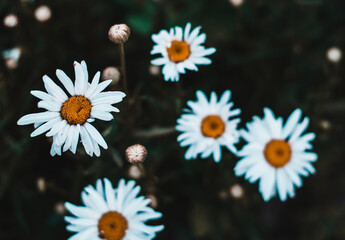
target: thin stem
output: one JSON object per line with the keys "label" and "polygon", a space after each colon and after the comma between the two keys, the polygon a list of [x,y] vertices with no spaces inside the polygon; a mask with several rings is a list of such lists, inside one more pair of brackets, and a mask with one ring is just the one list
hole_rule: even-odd
{"label": "thin stem", "polygon": [[119,43],[120,58],[121,62],[121,73],[122,77],[123,87],[124,92],[128,93],[127,86],[127,80],[126,71],[125,56],[124,45],[123,43]]}

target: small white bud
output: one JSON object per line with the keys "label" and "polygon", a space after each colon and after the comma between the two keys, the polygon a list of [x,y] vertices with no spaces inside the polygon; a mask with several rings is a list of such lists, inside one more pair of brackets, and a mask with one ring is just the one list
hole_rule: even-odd
{"label": "small white bud", "polygon": [[230,189],[230,195],[231,193],[232,197],[237,198],[241,198],[243,196],[244,192],[244,191],[241,185],[237,184],[235,184],[231,186]]}
{"label": "small white bud", "polygon": [[121,74],[118,68],[117,67],[109,66],[103,70],[102,73],[102,80],[109,80],[109,79],[113,80],[111,84],[112,85],[116,85],[118,84],[120,80]]}
{"label": "small white bud", "polygon": [[6,16],[5,17],[3,21],[4,25],[9,28],[13,28],[17,26],[19,21],[17,16],[14,14],[10,14]]}
{"label": "small white bud", "polygon": [[42,22],[48,21],[51,17],[52,13],[50,8],[48,6],[44,5],[43,5],[39,7],[35,10],[35,19],[36,17],[37,21]]}
{"label": "small white bud", "polygon": [[334,47],[330,48],[327,52],[327,57],[330,62],[336,63],[340,61],[342,57],[342,51],[337,47]]}
{"label": "small white bud", "polygon": [[139,144],[135,144],[127,148],[125,153],[126,155],[127,160],[131,163],[142,163],[145,159],[147,155],[147,151],[145,147],[143,145]]}
{"label": "small white bud", "polygon": [[130,35],[130,28],[125,24],[117,24],[115,25],[114,25],[109,29],[108,36],[111,41],[117,44],[127,42],[128,39]]}

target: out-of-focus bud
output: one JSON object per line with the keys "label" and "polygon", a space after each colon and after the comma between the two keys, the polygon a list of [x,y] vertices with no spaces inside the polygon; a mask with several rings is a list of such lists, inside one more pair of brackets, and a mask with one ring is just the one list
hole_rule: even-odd
{"label": "out-of-focus bud", "polygon": [[48,6],[44,5],[43,5],[39,7],[35,10],[35,19],[36,17],[37,21],[42,22],[48,21],[51,17],[52,13],[50,8]]}
{"label": "out-of-focus bud", "polygon": [[137,165],[134,165],[130,166],[130,167],[128,171],[128,175],[132,178],[135,179],[139,179],[142,175],[142,172]]}
{"label": "out-of-focus bud", "polygon": [[149,68],[149,73],[154,76],[156,76],[160,75],[161,70],[159,66],[154,65],[150,65]]}
{"label": "out-of-focus bud", "polygon": [[46,188],[46,182],[44,178],[40,177],[41,178],[38,178],[36,183],[37,185],[37,189],[41,192],[45,192]]}
{"label": "out-of-focus bud", "polygon": [[150,206],[154,209],[156,209],[158,206],[158,200],[156,196],[152,194],[150,194],[146,196],[147,198],[151,199],[151,201]]}
{"label": "out-of-focus bud", "polygon": [[111,84],[112,85],[117,85],[119,82],[121,75],[121,74],[118,68],[117,67],[109,66],[103,70],[102,73],[102,80],[109,80],[109,79],[113,80]]}
{"label": "out-of-focus bud", "polygon": [[5,62],[6,67],[11,70],[16,69],[18,66],[18,61],[13,59],[6,59]]}
{"label": "out-of-focus bud", "polygon": [[134,144],[126,149],[125,156],[126,154],[126,159],[131,163],[141,163],[145,160],[147,155],[147,151],[145,147],[143,145],[139,144]]}
{"label": "out-of-focus bud", "polygon": [[327,131],[331,129],[331,123],[327,120],[321,120],[320,122],[320,126],[323,130]]}
{"label": "out-of-focus bud", "polygon": [[337,47],[333,47],[328,50],[326,56],[327,54],[327,59],[331,62],[336,63],[340,61],[342,57],[342,51]]}
{"label": "out-of-focus bud", "polygon": [[244,1],[245,0],[229,0],[232,5],[236,7],[238,7],[242,5]]}
{"label": "out-of-focus bud", "polygon": [[14,14],[10,14],[6,16],[5,17],[3,21],[4,25],[4,26],[9,28],[13,28],[17,26],[19,21],[17,16]]}
{"label": "out-of-focus bud", "polygon": [[219,193],[219,195],[218,195],[221,200],[225,200],[228,196],[227,191],[223,190],[222,189]]}
{"label": "out-of-focus bud", "polygon": [[2,56],[5,61],[5,64],[8,69],[14,69],[18,67],[18,62],[21,55],[21,50],[19,47],[15,47],[17,48],[14,48],[3,51]]}
{"label": "out-of-focus bud", "polygon": [[111,41],[117,44],[127,42],[128,39],[130,35],[130,28],[125,24],[115,24],[109,29],[108,36]]}
{"label": "out-of-focus bud", "polygon": [[64,215],[66,214],[66,210],[64,206],[64,203],[62,202],[57,202],[55,205],[55,211],[60,215]]}
{"label": "out-of-focus bud", "polygon": [[237,198],[241,198],[243,196],[244,192],[244,191],[241,185],[237,184],[235,184],[231,186],[230,189],[230,193],[232,197]]}

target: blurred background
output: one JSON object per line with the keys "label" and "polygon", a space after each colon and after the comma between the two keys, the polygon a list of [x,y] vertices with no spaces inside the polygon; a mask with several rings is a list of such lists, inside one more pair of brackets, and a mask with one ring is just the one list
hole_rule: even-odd
{"label": "blurred background", "polygon": [[[341,56],[345,46],[345,1],[320,0],[130,0],[0,0],[0,49],[2,58],[0,66],[0,240],[16,239],[55,240],[67,239],[71,234],[66,231],[63,216],[67,214],[62,206],[65,201],[80,204],[80,192],[86,185],[95,183],[97,178],[108,177],[116,187],[119,178],[134,179],[142,186],[141,194],[153,198],[152,207],[163,213],[163,218],[152,223],[165,225],[165,229],[155,239],[194,240],[217,240],[240,239],[248,240],[293,239],[345,239],[345,157],[344,139],[345,104],[344,61]],[[266,203],[258,192],[258,186],[234,175],[233,168],[239,159],[224,148],[221,163],[215,163],[212,158],[186,161],[184,155],[186,148],[180,148],[176,140],[175,124],[188,100],[195,100],[195,91],[201,89],[208,95],[214,90],[219,94],[230,88],[235,106],[242,109],[240,128],[255,115],[263,116],[262,108],[268,106],[279,116],[287,117],[297,106],[312,120],[308,130],[316,133],[317,137],[313,144],[320,158],[315,164],[316,174],[304,179],[303,188],[297,189],[295,198],[282,202],[276,198]],[[46,74],[57,81],[54,70],[61,69],[74,79],[73,61],[86,60],[90,76],[111,66],[118,67],[120,63],[118,46],[108,40],[108,30],[115,23],[126,23],[131,29],[131,36],[125,45],[129,94],[119,106],[120,111],[111,122],[96,121],[95,125],[106,139],[110,149],[102,151],[101,157],[89,158],[80,144],[76,155],[66,151],[61,157],[50,157],[51,140],[42,135],[30,139],[33,125],[17,126],[16,122],[22,115],[42,111],[37,108],[38,100],[29,94],[30,90],[44,90],[42,76]],[[165,82],[159,68],[151,65],[152,34],[176,25],[183,26],[190,21],[193,27],[202,26],[202,32],[207,33],[206,47],[217,47],[217,52],[210,57],[213,61],[212,65],[200,67],[198,72],[187,72],[178,83]],[[149,155],[142,165],[132,165],[125,160],[125,149],[136,142],[146,146]],[[109,88],[121,90],[121,80]]]}

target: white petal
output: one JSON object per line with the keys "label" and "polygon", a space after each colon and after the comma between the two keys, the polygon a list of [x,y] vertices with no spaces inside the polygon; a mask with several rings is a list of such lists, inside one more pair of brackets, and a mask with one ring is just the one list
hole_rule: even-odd
{"label": "white petal", "polygon": [[56,75],[60,81],[64,86],[69,93],[69,94],[73,96],[74,94],[75,96],[75,92],[74,87],[72,80],[61,70],[59,69],[56,70]]}
{"label": "white petal", "polygon": [[101,146],[105,149],[109,148],[108,147],[103,137],[102,136],[95,127],[88,123],[85,123],[84,125],[86,129],[89,133],[92,138],[93,139]]}
{"label": "white petal", "polygon": [[47,112],[35,113],[26,115],[19,119],[17,123],[19,125],[25,125],[32,124],[38,122],[44,122],[49,120],[60,116],[60,114],[59,112],[55,112],[45,111]]}
{"label": "white petal", "polygon": [[85,86],[87,83],[86,81],[84,72],[81,65],[79,63],[75,62],[74,61],[75,77],[75,94],[78,95],[84,95]]}
{"label": "white petal", "polygon": [[44,85],[48,93],[63,102],[67,100],[68,98],[68,97],[62,89],[56,84],[46,75],[44,75],[43,78]]}

